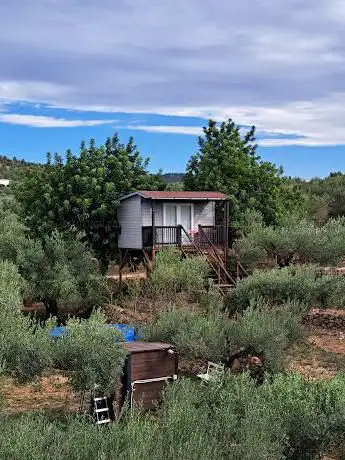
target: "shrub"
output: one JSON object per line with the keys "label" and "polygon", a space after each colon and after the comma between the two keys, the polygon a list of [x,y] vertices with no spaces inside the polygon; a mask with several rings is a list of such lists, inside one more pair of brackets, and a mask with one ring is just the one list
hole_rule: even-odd
{"label": "shrub", "polygon": [[91,253],[82,241],[80,236],[62,234],[54,231],[50,236],[45,236],[42,241],[28,240],[26,249],[22,252],[19,262],[20,270],[23,276],[27,280],[33,297],[41,299],[44,303],[49,315],[57,316],[59,307],[73,306],[82,307],[93,307],[99,304],[101,296],[101,277],[97,272]]}
{"label": "shrub", "polygon": [[228,340],[229,346],[234,349],[242,347],[250,349],[260,356],[263,356],[265,361],[265,370],[269,372],[276,372],[283,370],[284,360],[284,352],[287,347],[301,338],[302,334],[300,323],[300,315],[301,307],[297,304],[290,304],[284,305],[284,308],[271,308],[267,306],[262,302],[255,304],[252,301],[252,305],[241,314],[237,315],[231,325]]}
{"label": "shrub", "polygon": [[6,336],[5,343],[1,343],[1,351],[3,362],[3,371],[11,375],[21,383],[30,381],[42,375],[45,370],[52,366],[53,362],[52,357],[51,340],[48,334],[48,327],[36,326],[28,317],[18,316],[17,318],[13,318],[6,323]]}
{"label": "shrub", "polygon": [[156,317],[155,320],[144,329],[144,336],[147,340],[156,341],[165,341],[175,345],[181,353],[190,358],[201,358],[213,360],[217,360],[221,359],[226,351],[230,324],[225,315],[219,312],[214,312],[203,316],[194,314],[190,312],[176,309],[173,309],[159,313]]}
{"label": "shrub", "polygon": [[25,284],[14,265],[7,262],[0,262],[0,360],[2,372],[10,373],[20,381],[24,381],[32,379],[36,376],[41,374],[46,367],[51,363],[49,341],[47,330],[34,324],[29,317],[25,317],[21,314],[22,298],[22,292]]}
{"label": "shrub", "polygon": [[94,312],[88,320],[82,320],[70,319],[67,324],[68,332],[62,339],[56,341],[53,348],[53,355],[54,363],[66,371],[70,378],[73,387],[75,391],[93,390],[95,384],[99,385],[99,388],[106,392],[114,389],[117,380],[122,372],[125,355],[124,350],[120,343],[120,335],[115,332],[113,328],[106,327],[106,318],[99,312]]}
{"label": "shrub", "polygon": [[155,297],[162,298],[170,298],[178,293],[183,292],[189,295],[196,294],[205,288],[205,280],[209,271],[207,263],[203,257],[196,257],[181,259],[180,254],[172,250],[166,250],[158,253],[156,259],[154,267],[150,277],[148,288]]}
{"label": "shrub", "polygon": [[250,276],[238,282],[236,286],[226,300],[226,306],[229,312],[241,311],[249,306],[252,299],[262,298],[274,304],[282,304],[289,300],[295,300],[310,306],[319,306],[323,307],[336,306],[342,306],[345,302],[345,277],[326,275],[319,275],[316,268],[308,266],[291,266],[278,269],[256,271]]}
{"label": "shrub", "polygon": [[79,417],[50,421],[42,415],[27,415],[13,418],[1,416],[2,435],[0,439],[0,448],[3,458],[37,460],[62,460],[66,458],[87,460],[115,458],[132,460],[149,458],[153,460],[182,458],[186,460],[202,460],[213,458],[224,460],[256,459],[275,460],[307,460],[316,459],[326,454],[331,444],[336,447],[345,435],[345,379],[339,376],[332,381],[316,382],[307,382],[297,375],[279,375],[257,387],[247,374],[240,376],[227,375],[222,382],[216,382],[205,385],[184,378],[168,387],[162,406],[155,417],[133,412],[121,423],[113,423],[105,430],[101,430]]}
{"label": "shrub", "polygon": [[0,315],[1,319],[0,324],[10,315],[16,315],[20,314],[20,310],[23,303],[22,297],[22,293],[25,287],[25,283],[20,275],[16,266],[9,262],[4,261],[0,261]]}
{"label": "shrub", "polygon": [[189,358],[201,358],[216,361],[227,358],[229,353],[241,347],[245,347],[264,357],[266,371],[275,372],[283,368],[283,357],[285,348],[296,341],[301,337],[300,318],[302,307],[295,303],[287,304],[282,308],[270,308],[261,301],[237,316],[231,321],[224,313],[215,310],[202,316],[186,311],[174,309],[162,312],[155,318],[154,322],[144,328],[144,336],[147,340],[158,341],[163,341],[174,344],[181,354]]}
{"label": "shrub", "polygon": [[243,264],[249,268],[253,268],[268,259],[276,262],[281,266],[286,266],[292,262],[326,264],[337,264],[345,254],[345,218],[330,219],[324,226],[319,226],[310,220],[298,214],[286,214],[279,221],[277,226],[265,226],[259,218],[248,213],[242,225],[246,234],[235,243],[235,248],[239,255]]}
{"label": "shrub", "polygon": [[337,445],[345,433],[344,427],[345,413],[345,380],[341,377],[337,377],[331,381],[322,381],[306,382],[298,373],[286,377],[278,375],[270,386],[266,383],[264,393],[279,417],[287,439],[286,446],[284,452],[287,458],[298,460],[302,458],[307,459],[319,458],[320,454],[325,454],[331,444]]}

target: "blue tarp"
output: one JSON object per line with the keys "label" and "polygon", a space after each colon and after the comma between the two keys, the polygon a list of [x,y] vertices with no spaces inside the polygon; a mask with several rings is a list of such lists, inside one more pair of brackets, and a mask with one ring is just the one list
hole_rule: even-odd
{"label": "blue tarp", "polygon": [[[140,338],[136,335],[135,328],[130,326],[126,324],[108,324],[105,326],[118,330],[123,336],[124,343],[125,342],[132,342]],[[62,337],[68,332],[67,328],[62,326],[56,326],[51,329],[49,333],[51,337],[57,338]]]}
{"label": "blue tarp", "polygon": [[67,331],[66,327],[60,326],[55,326],[49,331],[49,335],[52,337],[56,338],[57,337],[63,337],[67,332]]}
{"label": "blue tarp", "polygon": [[123,336],[125,342],[132,342],[136,340],[136,335],[134,327],[124,324],[108,324],[107,326],[111,328],[117,329]]}

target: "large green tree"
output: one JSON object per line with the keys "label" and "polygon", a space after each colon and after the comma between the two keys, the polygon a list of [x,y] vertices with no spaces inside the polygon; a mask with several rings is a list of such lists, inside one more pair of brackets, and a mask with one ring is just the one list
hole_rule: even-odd
{"label": "large green tree", "polygon": [[[300,187],[304,190],[306,201],[306,208],[311,216],[318,222],[322,223],[329,217],[336,217],[345,216],[345,174],[338,172],[333,172],[324,179],[314,178],[309,181],[305,181],[299,180]],[[299,179],[295,179],[296,183]]]}
{"label": "large green tree", "polygon": [[16,194],[22,206],[27,224],[37,237],[51,233],[55,230],[83,232],[86,240],[94,250],[105,271],[110,259],[116,254],[118,229],[117,224],[117,212],[120,196],[138,189],[163,189],[164,185],[160,174],[153,175],[148,172],[149,159],[143,159],[131,137],[126,145],[120,143],[118,136],[114,136],[106,140],[105,144],[97,147],[92,139],[88,147],[82,142],[79,155],[73,155],[71,151],[67,151],[65,162],[60,155],[55,155],[53,160],[49,154],[47,164],[43,167],[33,171],[16,187]]}
{"label": "large green tree", "polygon": [[203,128],[204,136],[199,138],[199,151],[190,160],[188,164],[184,183],[187,190],[206,190],[223,192],[228,195],[231,203],[231,224],[235,227],[247,209],[260,211],[266,223],[274,223],[277,217],[283,210],[283,198],[287,199],[293,191],[287,187],[283,188],[284,180],[282,176],[283,171],[271,163],[260,159],[257,153],[257,146],[255,140],[255,126],[243,134],[241,128],[230,119],[218,126],[216,122],[212,120],[208,121],[208,126]]}
{"label": "large green tree", "polygon": [[24,281],[21,296],[42,301],[48,314],[55,316],[63,311],[65,307],[87,308],[96,306],[100,304],[103,290],[103,279],[97,270],[94,258],[86,243],[82,241],[79,234],[71,233],[59,233],[55,231],[50,234],[41,235],[39,239],[30,238],[28,229],[23,223],[13,198],[2,196],[0,200],[0,262],[9,262],[15,264]]}
{"label": "large green tree", "polygon": [[73,307],[77,309],[90,308],[100,305],[102,298],[102,278],[99,274],[91,254],[77,235],[61,234],[55,231],[51,235],[47,235],[41,240],[27,240],[26,247],[21,251],[17,262],[21,273],[27,283],[27,295],[37,300],[41,300],[44,304],[48,315],[55,316],[67,309]]}

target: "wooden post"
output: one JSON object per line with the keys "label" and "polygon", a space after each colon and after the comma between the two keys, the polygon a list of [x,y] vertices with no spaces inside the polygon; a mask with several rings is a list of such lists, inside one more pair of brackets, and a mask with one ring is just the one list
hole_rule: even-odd
{"label": "wooden post", "polygon": [[156,260],[155,259],[156,241],[156,232],[155,221],[155,217],[154,202],[152,198],[151,200],[151,206],[152,224],[152,261]]}
{"label": "wooden post", "polygon": [[225,266],[227,266],[228,258],[228,252],[229,244],[228,240],[229,234],[229,205],[230,203],[228,199],[224,202],[224,208],[225,206],[224,213],[224,258]]}
{"label": "wooden post", "polygon": [[119,289],[121,293],[122,287],[122,271],[126,263],[128,254],[128,250],[125,250],[125,252],[123,256],[122,249],[120,249],[120,256],[119,273]]}
{"label": "wooden post", "polygon": [[150,273],[150,257],[148,253],[145,249],[142,250],[143,256],[143,260],[144,266],[146,270],[147,279],[149,277]]}
{"label": "wooden post", "polygon": [[182,225],[178,225],[176,229],[177,235],[176,234],[177,239],[177,243],[179,248],[181,248],[182,244]]}

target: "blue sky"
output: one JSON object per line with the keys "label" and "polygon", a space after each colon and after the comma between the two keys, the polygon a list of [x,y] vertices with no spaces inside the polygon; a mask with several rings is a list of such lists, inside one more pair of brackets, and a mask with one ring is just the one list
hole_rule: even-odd
{"label": "blue sky", "polygon": [[256,125],[259,151],[262,157],[284,167],[286,174],[301,177],[326,176],[330,171],[345,170],[345,131],[342,123],[345,118],[345,35],[345,3],[341,0],[286,0],[282,3],[275,0],[244,0],[240,2],[180,0],[168,3],[155,0],[30,0],[3,0],[0,4],[0,51],[2,58],[0,69],[0,153],[34,161],[44,161],[46,152],[64,152],[68,147],[77,152],[81,139],[95,138],[99,144],[116,130],[124,142],[132,135],[144,156],[150,156],[152,171],[162,168],[167,172],[179,172],[184,170],[187,159],[197,150],[197,136],[209,117],[219,121],[232,117],[241,126]]}

